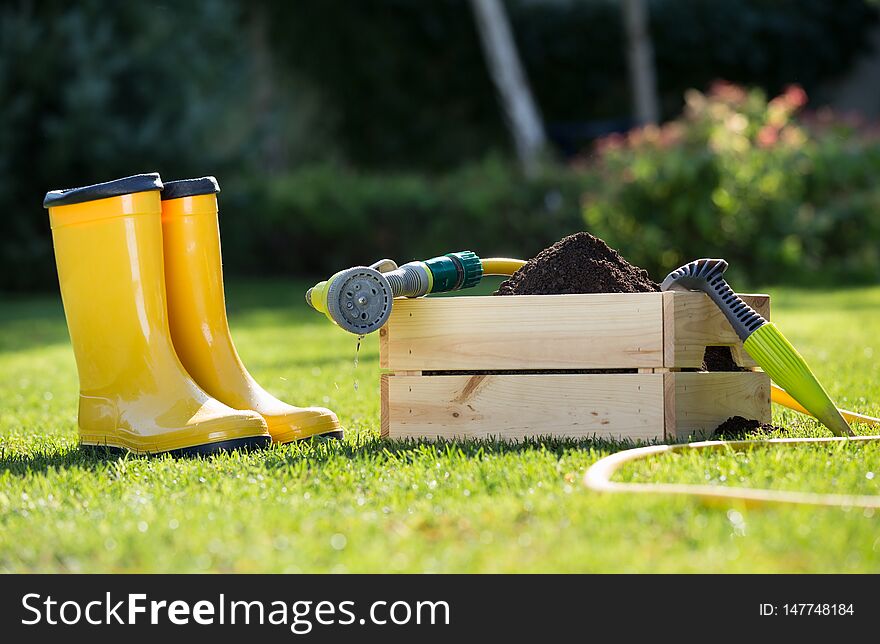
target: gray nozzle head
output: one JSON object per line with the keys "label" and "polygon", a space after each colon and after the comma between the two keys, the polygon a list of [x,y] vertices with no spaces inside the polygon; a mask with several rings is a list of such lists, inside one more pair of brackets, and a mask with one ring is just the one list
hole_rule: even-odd
{"label": "gray nozzle head", "polygon": [[706,291],[709,287],[709,282],[723,275],[729,266],[725,259],[716,259],[704,258],[695,260],[676,269],[668,274],[661,285],[661,291],[678,290],[697,290]]}
{"label": "gray nozzle head", "polygon": [[371,333],[382,327],[390,316],[393,299],[391,286],[383,274],[372,268],[361,266],[348,269],[333,279],[327,291],[327,309],[330,316],[340,327],[354,334],[362,335]]}
{"label": "gray nozzle head", "polygon": [[680,290],[693,290],[705,292],[722,311],[741,340],[745,340],[758,328],[767,323],[765,319],[745,303],[731,288],[722,276],[729,266],[725,260],[703,258],[688,263],[671,272],[661,284],[661,291]]}

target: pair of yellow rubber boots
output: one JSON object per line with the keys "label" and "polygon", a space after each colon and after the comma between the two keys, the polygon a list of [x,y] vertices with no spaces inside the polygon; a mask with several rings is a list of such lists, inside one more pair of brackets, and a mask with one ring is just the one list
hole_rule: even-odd
{"label": "pair of yellow rubber boots", "polygon": [[163,183],[157,173],[132,176],[105,183],[47,193],[44,204],[49,210],[61,292],[80,379],[79,428],[82,445],[124,448],[141,453],[208,454],[236,449],[252,449],[317,436],[342,438],[339,422],[333,411],[318,407],[299,408],[286,404],[265,391],[244,368],[229,334],[222,276],[217,200],[218,185],[213,177]]}

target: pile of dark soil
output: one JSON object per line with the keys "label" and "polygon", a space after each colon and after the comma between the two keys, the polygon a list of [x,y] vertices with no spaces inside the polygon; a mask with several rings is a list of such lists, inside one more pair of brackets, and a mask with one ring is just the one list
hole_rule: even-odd
{"label": "pile of dark soil", "polygon": [[618,252],[611,248],[602,240],[586,232],[580,232],[564,238],[540,253],[500,285],[496,295],[611,293],[659,292],[659,285],[652,280],[646,271],[627,262]]}
{"label": "pile of dark soil", "polygon": [[756,420],[747,419],[740,416],[735,416],[729,418],[716,428],[712,438],[729,439],[741,439],[746,438],[746,435],[756,433],[763,434],[782,429],[771,424],[761,423]]}

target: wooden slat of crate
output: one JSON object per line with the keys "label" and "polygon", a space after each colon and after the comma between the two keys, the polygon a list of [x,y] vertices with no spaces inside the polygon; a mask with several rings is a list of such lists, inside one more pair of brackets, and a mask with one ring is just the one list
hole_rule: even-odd
{"label": "wooden slat of crate", "polygon": [[515,374],[407,376],[382,374],[382,436],[390,438],[487,438],[521,439],[528,436],[605,437],[647,439],[664,438],[664,377],[671,374]]}
{"label": "wooden slat of crate", "polygon": [[391,319],[381,331],[380,367],[391,370],[503,370],[631,368],[664,366],[662,293],[530,296],[422,298],[415,300],[395,299]]}
{"label": "wooden slat of crate", "polygon": [[388,438],[487,438],[520,439],[531,436],[597,437],[640,439],[678,439],[692,437],[709,437],[715,428],[731,416],[737,415],[766,422],[770,421],[770,379],[762,372],[713,373],[683,372],[666,372],[651,374],[539,374],[441,375],[428,376],[385,374],[381,375],[382,415],[381,436]]}
{"label": "wooden slat of crate", "polygon": [[[665,366],[671,368],[697,368],[701,367],[705,346],[731,346],[734,360],[741,366],[751,368],[758,366],[742,348],[742,344],[723,314],[707,295],[700,293],[668,292],[664,294],[665,322],[672,332],[667,334]],[[770,297],[764,294],[740,295],[744,301],[764,317],[770,320]]]}
{"label": "wooden slat of crate", "polygon": [[[497,370],[640,368],[700,368],[706,345],[731,345],[735,360],[742,366],[753,368],[756,364],[742,349],[740,342],[723,315],[704,293],[674,293],[602,294],[546,296],[464,297],[401,299],[395,301],[391,317],[380,333],[380,367],[391,371],[420,370],[464,371]],[[742,295],[743,299],[769,319],[769,297],[765,295]]]}
{"label": "wooden slat of crate", "polygon": [[667,438],[710,437],[715,428],[731,416],[741,416],[767,423],[771,421],[770,390],[770,377],[762,372],[680,372],[664,374],[667,379],[667,391],[674,393],[673,404],[667,408]]}

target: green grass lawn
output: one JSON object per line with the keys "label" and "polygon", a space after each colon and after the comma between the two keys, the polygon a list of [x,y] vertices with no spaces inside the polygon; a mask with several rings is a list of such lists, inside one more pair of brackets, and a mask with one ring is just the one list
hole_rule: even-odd
{"label": "green grass lawn", "polygon": [[[627,446],[619,443],[550,441],[513,444],[470,442],[443,444],[380,441],[377,337],[364,340],[357,370],[354,366],[356,340],[304,306],[302,282],[234,283],[228,295],[233,336],[249,369],[271,392],[293,403],[326,405],[336,409],[348,431],[345,443],[278,447],[262,453],[178,461],[167,457],[94,457],[78,452],[76,438],[77,373],[58,299],[0,297],[0,571],[470,572],[558,571],[569,572],[851,571],[880,573],[880,514],[858,510],[791,507],[748,509],[735,505],[708,507],[693,499],[593,494],[580,484],[585,469],[603,455]],[[803,353],[841,406],[880,416],[880,288],[818,292],[772,289],[774,320]],[[866,494],[880,494],[880,444],[761,449],[743,453],[664,457],[625,468],[620,480],[692,482]],[[774,420],[795,436],[822,435],[821,427],[793,413],[774,409]]]}

